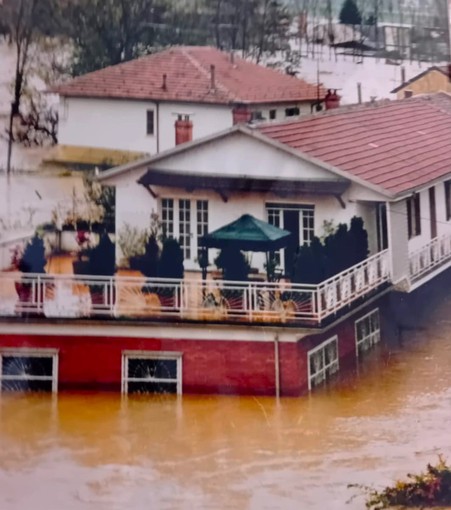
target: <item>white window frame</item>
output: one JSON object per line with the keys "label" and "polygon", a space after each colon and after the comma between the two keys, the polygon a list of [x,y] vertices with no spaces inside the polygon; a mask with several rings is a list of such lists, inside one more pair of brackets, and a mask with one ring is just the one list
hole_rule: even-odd
{"label": "white window frame", "polygon": [[[278,203],[269,202],[265,204],[266,219],[269,223],[282,229],[284,229],[284,221],[283,214],[285,210],[296,210],[299,214],[299,237],[300,247],[304,244],[310,245],[315,235],[315,208],[314,204],[310,204]],[[284,257],[281,256],[282,250],[274,252],[276,262],[283,270],[287,270],[284,266]],[[308,212],[313,222],[313,228],[304,228],[304,222],[307,217],[303,214]]]}
{"label": "white window frame", "polygon": [[[0,393],[2,390],[2,385],[3,381],[52,381],[52,393],[57,393],[58,389],[58,371],[59,355],[58,350],[52,349],[39,349],[17,348],[4,348],[0,350]],[[10,376],[4,376],[2,372],[3,364],[3,357],[29,358],[33,357],[38,358],[52,358],[52,365],[53,371],[52,376],[38,376],[28,375],[16,376],[18,375]]]}
{"label": "white window frame", "polygon": [[139,378],[133,378],[128,376],[128,359],[164,360],[175,360],[177,363],[177,379],[170,379],[152,378],[146,381],[151,382],[176,383],[177,390],[176,392],[177,396],[182,394],[182,353],[173,351],[123,351],[122,354],[121,381],[121,390],[122,394],[127,395],[128,393],[128,382],[141,382],[146,380]]}
{"label": "white window frame", "polygon": [[[375,308],[362,317],[355,321],[355,331],[356,353],[356,357],[359,358],[359,347],[361,347],[363,353],[371,350],[374,346],[380,342],[381,336],[380,321],[380,317],[379,308]],[[367,327],[366,329],[367,333],[359,339],[359,325],[364,322],[367,322]],[[373,324],[371,320],[373,316],[377,316],[377,328],[373,330],[372,329]]]}
{"label": "white window frame", "polygon": [[[189,215],[189,236],[185,233],[185,239],[189,237],[189,257],[186,257],[186,249],[185,245],[181,245],[185,260],[194,263],[199,256],[199,239],[202,235],[199,235],[199,226],[206,233],[208,233],[210,218],[210,202],[208,198],[200,197],[193,198],[179,197],[161,197],[159,206],[161,212],[160,216],[162,219],[164,231],[167,229],[168,220],[163,217],[163,201],[167,200],[172,201],[172,233],[165,232],[168,236],[180,241],[181,236],[180,227],[180,201],[186,201],[190,204]],[[198,222],[198,203],[206,203],[206,209],[202,209],[202,222]],[[203,220],[206,213],[206,222]],[[185,226],[188,224],[185,222]]]}
{"label": "white window frame", "polygon": [[[325,382],[334,374],[339,371],[339,361],[338,336],[335,335],[314,348],[308,351],[307,355],[308,377],[308,387],[309,391]],[[311,372],[311,365],[310,363],[311,357],[320,352],[322,353],[322,366],[318,371],[313,374]],[[336,343],[336,358],[328,363],[327,364],[325,359],[327,347],[332,343]],[[316,384],[312,384],[312,378],[318,378],[318,376],[322,376]]]}

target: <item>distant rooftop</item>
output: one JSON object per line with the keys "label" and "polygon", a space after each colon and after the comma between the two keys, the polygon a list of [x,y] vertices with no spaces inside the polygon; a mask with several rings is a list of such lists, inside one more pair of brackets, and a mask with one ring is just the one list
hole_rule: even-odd
{"label": "distant rooftop", "polygon": [[[211,47],[186,47],[181,46],[172,48],[84,75],[51,89],[62,96],[75,97],[133,99],[221,104],[241,103],[256,104],[313,101],[317,99],[318,87],[303,80],[248,61]],[[324,99],[325,91],[321,87],[319,96]]]}

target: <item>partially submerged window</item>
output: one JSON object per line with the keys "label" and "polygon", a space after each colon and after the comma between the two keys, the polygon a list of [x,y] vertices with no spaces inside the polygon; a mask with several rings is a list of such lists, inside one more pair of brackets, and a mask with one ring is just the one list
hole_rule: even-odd
{"label": "partially submerged window", "polygon": [[5,350],[0,352],[0,370],[1,392],[12,392],[16,391],[21,392],[57,392],[58,355],[56,351],[40,350],[27,351],[15,350]]}
{"label": "partially submerged window", "polygon": [[420,195],[417,193],[411,197],[407,198],[407,209],[408,231],[408,239],[412,238],[421,234],[421,216],[420,199]]}
{"label": "partially submerged window", "polygon": [[355,333],[357,357],[360,357],[365,352],[371,349],[375,345],[380,342],[380,326],[379,309],[374,310],[355,322]]}
{"label": "partially submerged window", "polygon": [[300,115],[300,111],[299,107],[291,107],[285,109],[285,116],[288,117],[298,116]]}
{"label": "partially submerged window", "polygon": [[136,393],[181,394],[182,390],[181,353],[143,352],[131,352],[123,354],[122,383],[122,393]]}
{"label": "partially submerged window", "polygon": [[327,381],[334,374],[339,371],[338,346],[338,337],[334,336],[308,352],[308,382],[309,390]]}

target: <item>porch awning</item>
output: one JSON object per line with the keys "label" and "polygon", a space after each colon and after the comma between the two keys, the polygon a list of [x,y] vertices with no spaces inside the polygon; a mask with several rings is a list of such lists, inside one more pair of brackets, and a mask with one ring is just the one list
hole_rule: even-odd
{"label": "porch awning", "polygon": [[292,234],[288,231],[281,229],[247,214],[245,214],[235,221],[203,236],[200,240],[200,245],[209,248],[234,248],[245,251],[267,252],[277,250],[281,248],[286,247]]}
{"label": "porch awning", "polygon": [[[228,192],[232,191],[245,192],[270,192],[282,195],[305,193],[310,194],[332,195],[338,197],[349,187],[350,181],[343,179],[309,179],[297,180],[272,177],[267,178],[235,175],[217,175],[168,171],[151,168],[137,182],[147,187],[154,185],[161,186],[183,188],[190,192],[196,189],[207,189],[215,191],[220,194],[224,201],[228,201]],[[277,174],[276,168],[273,173]]]}

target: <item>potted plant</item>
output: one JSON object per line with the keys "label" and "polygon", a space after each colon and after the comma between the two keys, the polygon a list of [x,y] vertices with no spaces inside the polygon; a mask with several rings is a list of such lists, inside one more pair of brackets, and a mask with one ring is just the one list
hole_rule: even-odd
{"label": "potted plant", "polygon": [[73,273],[77,275],[86,275],[90,274],[90,256],[91,248],[90,244],[91,242],[90,237],[88,232],[82,231],[78,231],[75,237],[78,247],[77,259],[73,261]]}
{"label": "potted plant", "polygon": [[[12,261],[13,265],[21,272],[27,274],[45,274],[45,267],[47,262],[45,256],[45,247],[42,238],[35,234],[33,238],[28,241],[23,251],[18,246],[14,251]],[[19,298],[19,303],[32,303],[26,307],[27,311],[32,307],[37,308],[39,303],[43,304],[45,287],[45,282],[37,283],[33,282],[30,278],[24,277],[20,281],[15,283],[15,287]],[[33,286],[35,286],[35,295],[33,292]],[[33,303],[33,301],[38,301],[38,303]]]}
{"label": "potted plant", "polygon": [[[244,255],[240,250],[233,248],[223,248],[215,261],[216,266],[223,271],[223,279],[227,281],[240,282],[247,282],[250,269],[250,265]],[[231,309],[243,310],[243,290],[239,289],[239,284],[236,284],[237,288],[226,288],[222,290],[223,297],[227,300],[228,304]]]}
{"label": "potted plant", "polygon": [[[114,276],[115,272],[115,246],[106,233],[105,233],[101,235],[98,245],[90,249],[89,253],[88,270],[88,274],[94,276]],[[91,301],[93,305],[104,306],[109,307],[115,303],[115,287],[114,282],[101,284],[90,284],[89,288],[91,295]]]}

